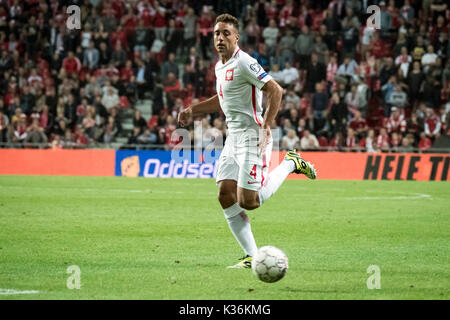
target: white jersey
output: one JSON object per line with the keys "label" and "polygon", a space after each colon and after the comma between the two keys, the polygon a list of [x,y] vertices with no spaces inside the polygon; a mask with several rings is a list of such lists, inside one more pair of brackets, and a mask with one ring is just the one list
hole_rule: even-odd
{"label": "white jersey", "polygon": [[215,66],[216,82],[216,88],[221,108],[225,115],[228,128],[230,133],[236,132],[248,128],[259,128],[262,124],[262,93],[261,88],[272,78],[259,64],[256,60],[241,50],[238,46],[230,59],[224,64],[219,60]]}

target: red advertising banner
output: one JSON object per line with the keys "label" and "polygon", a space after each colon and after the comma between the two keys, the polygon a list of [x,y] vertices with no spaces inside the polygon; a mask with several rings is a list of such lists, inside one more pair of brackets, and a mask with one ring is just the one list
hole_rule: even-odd
{"label": "red advertising banner", "polygon": [[62,175],[85,176],[114,176],[114,166],[115,150],[81,150],[49,149],[43,150],[35,149],[0,149],[0,174],[17,175]]}
{"label": "red advertising banner", "polygon": [[[379,154],[357,153],[323,152],[302,152],[301,154],[304,159],[313,163],[318,172],[318,179],[353,180],[406,180],[429,181],[449,181],[450,154]],[[276,166],[277,160],[284,157],[285,152],[279,152],[278,159],[276,154],[272,155],[271,169]],[[288,178],[297,179],[304,179],[304,176],[291,174]]]}

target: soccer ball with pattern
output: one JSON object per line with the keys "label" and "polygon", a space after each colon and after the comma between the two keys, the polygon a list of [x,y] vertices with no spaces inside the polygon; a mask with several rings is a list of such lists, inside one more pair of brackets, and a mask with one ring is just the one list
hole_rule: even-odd
{"label": "soccer ball with pattern", "polygon": [[283,278],[288,268],[288,259],[284,252],[276,247],[270,246],[265,246],[260,248],[255,256],[252,260],[252,270],[255,275],[261,280],[270,283],[275,282]]}

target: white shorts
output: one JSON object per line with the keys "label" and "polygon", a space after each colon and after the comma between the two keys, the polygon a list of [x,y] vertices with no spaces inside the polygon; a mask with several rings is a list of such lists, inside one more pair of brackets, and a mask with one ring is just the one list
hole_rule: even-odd
{"label": "white shorts", "polygon": [[239,132],[230,134],[227,138],[216,168],[216,184],[223,180],[233,180],[237,181],[237,185],[242,188],[255,191],[259,190],[267,178],[273,143],[272,139],[266,148],[266,152],[258,157],[258,142],[259,132],[251,129],[246,129]]}

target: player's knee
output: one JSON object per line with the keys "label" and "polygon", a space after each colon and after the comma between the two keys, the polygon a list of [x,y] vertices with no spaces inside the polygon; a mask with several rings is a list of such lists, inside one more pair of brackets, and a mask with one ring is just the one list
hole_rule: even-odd
{"label": "player's knee", "polygon": [[229,207],[235,203],[236,203],[236,200],[234,196],[230,193],[223,190],[219,190],[218,195],[218,200],[222,207],[225,208]]}
{"label": "player's knee", "polygon": [[259,207],[259,203],[256,201],[252,199],[239,199],[238,202],[239,206],[244,209],[247,210],[253,210]]}

